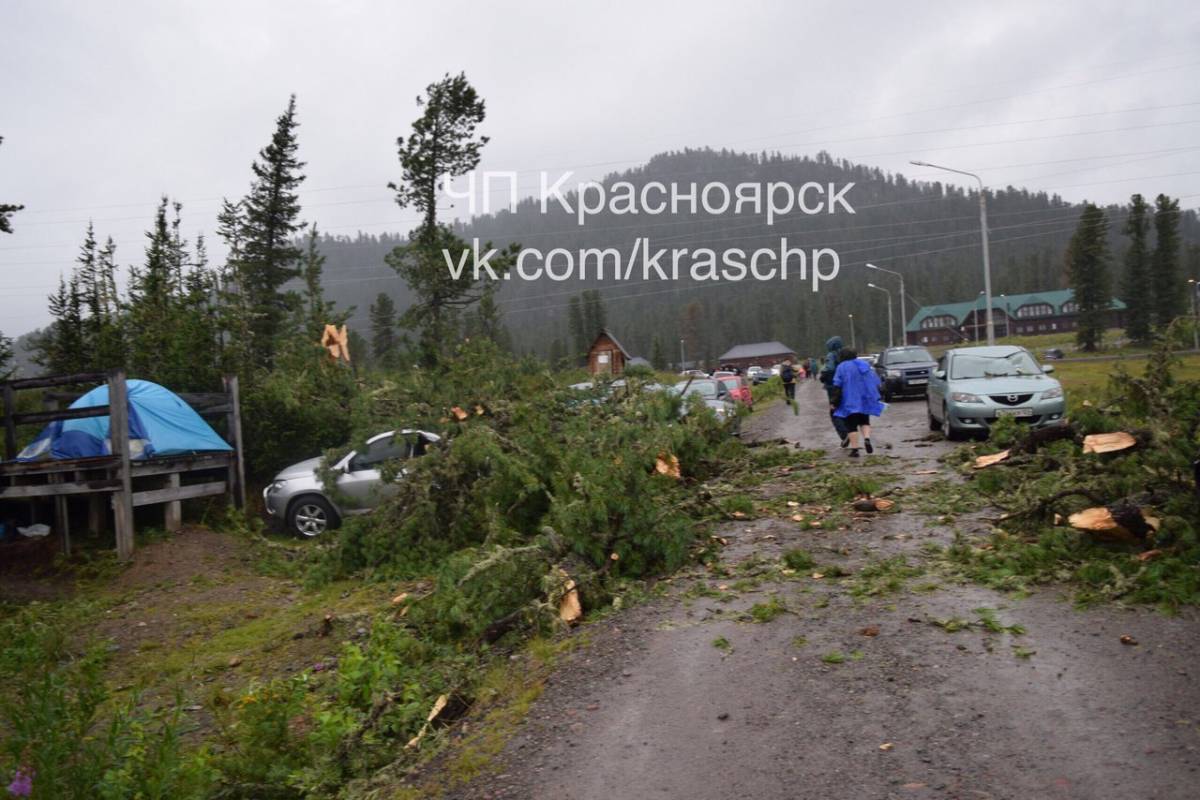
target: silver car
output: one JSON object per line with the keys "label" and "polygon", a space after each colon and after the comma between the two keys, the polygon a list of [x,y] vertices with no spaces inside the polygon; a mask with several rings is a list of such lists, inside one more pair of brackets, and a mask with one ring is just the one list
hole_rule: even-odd
{"label": "silver car", "polygon": [[926,388],[930,430],[940,430],[948,440],[967,433],[986,433],[996,419],[1008,416],[1035,427],[1062,424],[1065,412],[1065,400],[1061,383],[1047,374],[1054,371],[1052,366],[1041,366],[1025,348],[1013,346],[953,348],[941,356]]}
{"label": "silver car", "polygon": [[[304,537],[315,537],[339,525],[344,516],[368,512],[397,491],[397,483],[383,481],[380,467],[384,462],[408,460],[422,456],[429,447],[441,441],[439,435],[419,430],[405,429],[382,433],[369,438],[364,447],[349,452],[334,465],[337,493],[345,501],[337,503],[324,486],[317,472],[323,461],[323,457],[311,458],[292,465],[279,472],[263,492],[264,506],[268,515],[273,521],[282,523],[286,529]],[[403,476],[407,471],[401,466],[397,476]]]}
{"label": "silver car", "polygon": [[732,422],[731,433],[736,436],[740,434],[740,419],[737,413],[737,404],[732,399],[723,382],[719,380],[708,378],[682,380],[670,388],[671,393],[685,397],[685,404],[681,413],[687,415],[686,399],[694,394],[700,396],[705,405],[712,410],[720,423]]}

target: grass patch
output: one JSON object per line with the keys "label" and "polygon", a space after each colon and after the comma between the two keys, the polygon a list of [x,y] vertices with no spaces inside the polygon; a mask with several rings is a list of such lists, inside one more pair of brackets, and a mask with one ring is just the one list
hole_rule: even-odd
{"label": "grass patch", "polygon": [[756,603],[749,609],[748,614],[752,621],[756,623],[767,623],[772,621],[789,610],[786,606],[777,596],[772,595],[767,601]]}
{"label": "grass patch", "polygon": [[726,637],[721,636],[716,638],[712,641],[712,645],[716,648],[724,652],[732,652],[732,645]]}
{"label": "grass patch", "polygon": [[782,559],[785,566],[790,569],[798,571],[804,571],[812,569],[816,564],[814,557],[807,551],[801,548],[794,548],[785,552]]}
{"label": "grass patch", "polygon": [[824,654],[821,657],[821,661],[826,664],[835,665],[844,663],[847,659],[847,655],[840,651],[835,650]]}

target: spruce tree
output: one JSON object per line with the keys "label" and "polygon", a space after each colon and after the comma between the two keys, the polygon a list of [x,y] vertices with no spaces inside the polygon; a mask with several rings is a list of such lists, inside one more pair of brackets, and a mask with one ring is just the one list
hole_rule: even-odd
{"label": "spruce tree", "polygon": [[14,354],[12,347],[12,339],[0,333],[0,381],[4,381],[8,380],[13,376],[15,369],[12,365]]}
{"label": "spruce tree", "polygon": [[568,326],[573,350],[572,357],[581,357],[587,350],[595,333],[594,331],[589,334],[586,327],[583,310],[583,302],[580,296],[572,296],[568,302]]}
{"label": "spruce tree", "polygon": [[1109,272],[1109,256],[1107,240],[1108,224],[1103,211],[1092,203],[1087,203],[1066,252],[1066,270],[1078,309],[1077,342],[1084,351],[1095,351],[1102,340],[1111,304],[1111,292]]}
{"label": "spruce tree", "polygon": [[1151,266],[1153,294],[1153,324],[1160,328],[1167,326],[1183,311],[1184,282],[1180,280],[1180,265],[1179,202],[1161,193],[1156,199],[1154,223],[1156,235],[1156,243]]}
{"label": "spruce tree", "polygon": [[394,302],[388,294],[381,292],[369,309],[371,329],[371,348],[374,359],[379,366],[386,368],[394,367],[397,353],[396,320],[396,311]]}
{"label": "spruce tree", "polygon": [[242,202],[240,212],[231,223],[238,226],[239,256],[236,264],[238,284],[249,316],[250,356],[255,366],[271,367],[290,309],[289,298],[281,289],[287,281],[298,276],[298,264],[303,254],[295,243],[295,235],[302,227],[297,189],[305,177],[301,172],[304,163],[298,160],[296,101],[292,94],[285,111],[278,119],[270,144],[261,150],[252,167],[254,178],[250,191]]}
{"label": "spruce tree", "polygon": [[652,342],[651,364],[657,370],[666,370],[668,363],[665,354],[661,338],[657,335],[655,335]]}
{"label": "spruce tree", "polygon": [[[0,203],[0,233],[12,233],[11,220],[11,215],[23,209],[23,205],[8,203]],[[3,137],[0,137],[0,144],[3,144]]]}
{"label": "spruce tree", "polygon": [[1131,198],[1130,210],[1123,231],[1130,241],[1124,259],[1123,299],[1126,305],[1126,333],[1134,343],[1145,343],[1150,339],[1152,316],[1152,293],[1148,239],[1150,219],[1149,207],[1141,194],[1134,194]]}
{"label": "spruce tree", "polygon": [[[418,330],[421,361],[428,366],[436,364],[454,335],[458,312],[478,301],[486,292],[485,276],[476,277],[469,255],[457,277],[450,270],[448,260],[456,264],[468,247],[450,228],[438,221],[437,197],[445,178],[465,175],[478,165],[481,150],[489,138],[476,135],[476,128],[485,119],[485,104],[463,75],[447,76],[428,86],[424,97],[417,97],[418,106],[425,110],[413,124],[413,132],[408,138],[398,137],[397,146],[402,172],[401,180],[388,184],[400,208],[416,208],[423,222],[409,234],[409,242],[392,250],[385,262],[399,273],[417,297],[400,319],[405,328]],[[489,261],[497,276],[507,270],[517,250],[514,244]],[[491,249],[489,242],[481,247],[484,252]]]}

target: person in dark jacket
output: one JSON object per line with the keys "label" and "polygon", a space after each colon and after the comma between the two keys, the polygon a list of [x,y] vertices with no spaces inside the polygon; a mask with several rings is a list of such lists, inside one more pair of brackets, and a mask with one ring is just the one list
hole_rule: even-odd
{"label": "person in dark jacket", "polygon": [[834,428],[838,435],[841,447],[847,447],[849,443],[849,432],[845,425],[844,420],[833,414],[834,402],[832,397],[834,389],[833,382],[835,373],[839,362],[839,354],[843,348],[843,340],[838,336],[834,336],[826,341],[827,354],[819,374],[820,379],[824,387],[831,406],[830,418]]}
{"label": "person in dark jacket", "polygon": [[780,368],[780,376],[783,386],[785,394],[785,400],[790,406],[794,406],[795,399],[796,377],[796,372],[789,358],[783,362]]}
{"label": "person in dark jacket", "polygon": [[834,390],[831,396],[831,412],[836,419],[842,419],[848,434],[851,457],[859,457],[859,437],[868,455],[874,450],[871,440],[870,416],[879,416],[884,410],[879,391],[880,379],[871,366],[857,357],[857,352],[848,348],[843,351],[832,382]]}

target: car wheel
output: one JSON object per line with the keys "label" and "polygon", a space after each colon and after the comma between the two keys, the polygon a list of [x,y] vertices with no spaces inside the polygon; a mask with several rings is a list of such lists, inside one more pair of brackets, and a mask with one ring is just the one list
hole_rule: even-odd
{"label": "car wheel", "polygon": [[941,431],[941,425],[937,419],[936,419],[927,405],[927,413],[929,428],[930,431]]}
{"label": "car wheel", "polygon": [[314,538],[321,535],[330,529],[336,528],[341,523],[336,512],[328,501],[318,495],[312,495],[299,498],[291,505],[288,516],[288,528],[298,535],[307,538]]}
{"label": "car wheel", "polygon": [[941,430],[944,438],[948,441],[955,441],[958,437],[958,431],[951,425],[951,417],[947,407],[943,405],[943,418],[941,424]]}

